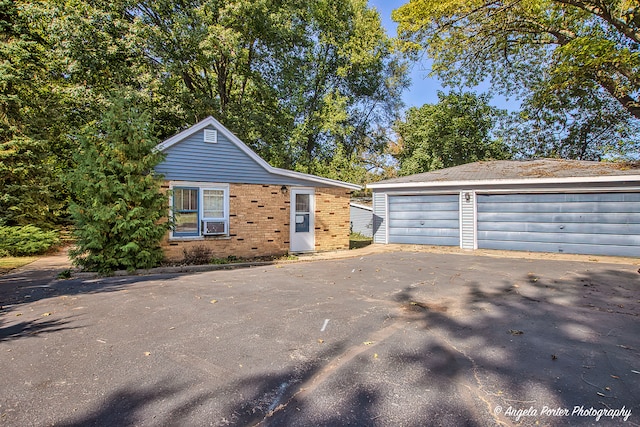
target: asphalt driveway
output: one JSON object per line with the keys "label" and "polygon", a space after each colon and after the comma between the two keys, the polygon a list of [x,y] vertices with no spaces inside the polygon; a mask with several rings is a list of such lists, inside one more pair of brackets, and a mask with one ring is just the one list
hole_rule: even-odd
{"label": "asphalt driveway", "polygon": [[190,274],[60,280],[27,280],[19,274],[0,276],[0,367],[0,424],[8,426],[167,425],[360,426],[619,425],[640,425],[640,276],[637,265],[545,260],[510,259],[468,255],[415,252],[393,252],[343,259],[264,266]]}

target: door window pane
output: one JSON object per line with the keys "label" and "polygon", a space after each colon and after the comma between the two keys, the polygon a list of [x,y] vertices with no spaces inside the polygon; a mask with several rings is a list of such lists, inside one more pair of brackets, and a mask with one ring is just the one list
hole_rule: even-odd
{"label": "door window pane", "polygon": [[310,214],[307,213],[303,214],[297,213],[295,216],[295,232],[299,232],[308,233],[310,230]]}
{"label": "door window pane", "polygon": [[309,194],[296,194],[296,212],[309,212],[310,210],[310,202],[309,204],[310,199]]}

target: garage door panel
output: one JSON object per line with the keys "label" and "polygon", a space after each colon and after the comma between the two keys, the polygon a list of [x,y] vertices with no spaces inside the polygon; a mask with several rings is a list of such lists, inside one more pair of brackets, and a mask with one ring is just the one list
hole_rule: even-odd
{"label": "garage door panel", "polygon": [[408,236],[422,236],[451,237],[457,237],[459,233],[457,230],[449,228],[429,228],[407,227],[396,227],[398,228],[393,228],[393,232],[390,232],[390,235],[399,236],[407,235]]}
{"label": "garage door panel", "polygon": [[453,217],[458,217],[458,211],[423,211],[421,212],[390,212],[389,215],[390,221],[397,220],[416,220],[420,221],[443,220],[450,219]]}
{"label": "garage door panel", "polygon": [[552,223],[579,223],[583,224],[594,223],[617,224],[625,224],[627,223],[636,224],[640,223],[640,218],[637,213],[576,213],[537,213],[497,212],[486,212],[478,209],[478,215],[479,221],[506,222]]}
{"label": "garage door panel", "polygon": [[459,225],[458,194],[448,195],[423,195],[401,196],[389,196],[389,227],[388,242],[393,243],[423,244],[438,245],[450,245],[455,246],[459,245]]}
{"label": "garage door panel", "polygon": [[618,234],[631,235],[636,234],[640,235],[640,224],[611,224],[589,223],[535,223],[513,222],[494,222],[484,221],[478,224],[478,231],[498,231],[521,232],[574,233],[583,232],[586,226],[592,234]]}
{"label": "garage door panel", "polygon": [[633,213],[640,212],[640,201],[638,202],[609,202],[605,203],[591,202],[532,202],[526,203],[522,202],[512,203],[498,203],[494,202],[486,203],[481,206],[482,212],[511,213],[561,213]]}
{"label": "garage door panel", "polygon": [[390,221],[391,227],[394,228],[413,228],[430,229],[432,228],[437,229],[441,228],[457,230],[458,225],[458,221],[449,219],[433,220],[429,220],[429,224],[423,224],[422,221],[417,221],[413,219],[409,220],[394,220]]}
{"label": "garage door panel", "polygon": [[401,236],[394,236],[390,235],[389,238],[391,243],[408,244],[436,245],[447,246],[457,246],[459,243],[459,237],[445,237],[423,236],[417,236],[413,235],[409,236],[405,235]]}
{"label": "garage door panel", "polygon": [[613,246],[601,245],[572,244],[552,243],[537,243],[534,250],[530,242],[496,241],[489,249],[545,252],[558,253],[583,254],[588,255],[593,254],[611,256],[640,257],[640,247],[636,246],[623,246],[617,245]]}
{"label": "garage door panel", "polygon": [[[632,202],[640,202],[640,193],[613,193],[545,193],[511,194],[486,194],[478,195],[478,199],[482,198],[486,204],[488,202],[505,203],[537,203],[594,202],[601,203]],[[535,200],[531,197],[535,195]]]}
{"label": "garage door panel", "polygon": [[416,203],[425,203],[429,204],[436,203],[450,203],[457,200],[458,195],[446,194],[435,195],[396,195],[390,196],[390,205],[404,206],[409,205]]}
{"label": "garage door panel", "polygon": [[575,194],[511,194],[477,195],[477,235],[479,248],[608,255],[627,256],[640,256],[640,193],[577,193]]}
{"label": "garage door panel", "polygon": [[435,203],[422,202],[420,203],[408,203],[401,205],[395,204],[390,206],[389,211],[390,213],[399,212],[422,212],[429,211],[427,212],[448,211],[457,211],[456,207],[451,205],[451,202],[447,203],[433,202]]}
{"label": "garage door panel", "polygon": [[640,236],[631,236],[608,234],[563,233],[559,241],[559,233],[548,233],[532,232],[526,233],[498,231],[478,231],[478,239],[485,241],[519,241],[535,243],[565,243],[578,244],[601,245],[640,245]]}

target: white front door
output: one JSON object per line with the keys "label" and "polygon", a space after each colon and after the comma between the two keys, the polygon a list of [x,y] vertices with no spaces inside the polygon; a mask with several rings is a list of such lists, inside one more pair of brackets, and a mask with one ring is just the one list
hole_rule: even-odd
{"label": "white front door", "polygon": [[309,252],[315,250],[314,213],[315,206],[314,193],[314,189],[299,189],[293,188],[291,191],[291,198],[290,239],[290,248],[291,252]]}

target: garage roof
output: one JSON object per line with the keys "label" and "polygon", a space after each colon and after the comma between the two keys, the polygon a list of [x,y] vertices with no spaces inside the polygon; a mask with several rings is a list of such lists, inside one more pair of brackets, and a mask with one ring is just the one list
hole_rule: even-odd
{"label": "garage roof", "polygon": [[545,183],[634,181],[640,180],[640,162],[634,163],[625,162],[621,163],[552,159],[540,159],[538,160],[523,160],[481,161],[429,172],[381,181],[369,184],[367,188],[395,188],[409,186],[424,186],[484,184],[513,184],[530,182]]}

